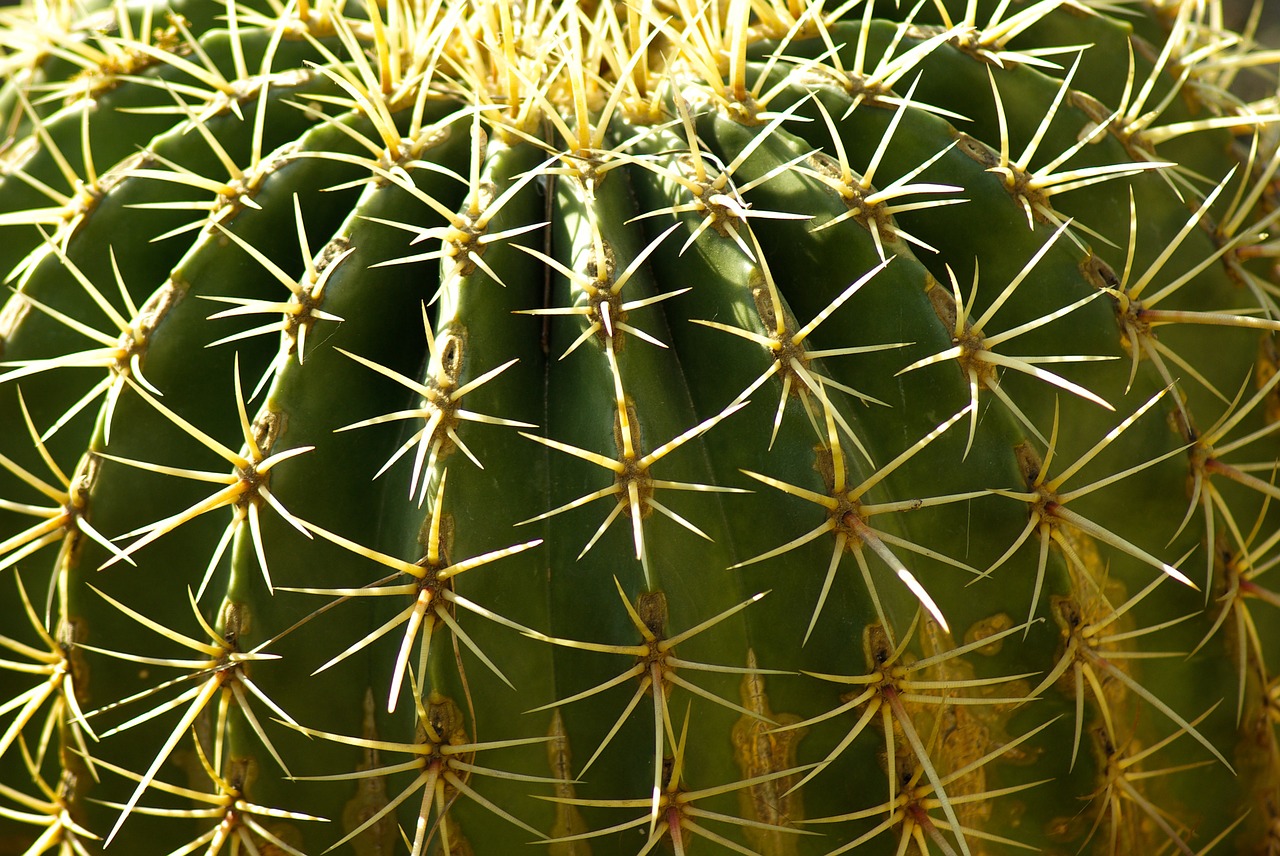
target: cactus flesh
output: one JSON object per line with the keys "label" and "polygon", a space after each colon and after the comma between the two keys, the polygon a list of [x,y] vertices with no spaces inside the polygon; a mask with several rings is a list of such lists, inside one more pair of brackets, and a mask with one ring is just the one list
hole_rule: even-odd
{"label": "cactus flesh", "polygon": [[0,696],[0,854],[747,854],[1280,854],[1280,382],[1277,98],[1245,94],[1274,76],[1278,55],[1226,27],[1218,0],[1041,0],[1037,3],[768,0],[493,0],[33,2],[1,12],[3,148],[0,161]]}

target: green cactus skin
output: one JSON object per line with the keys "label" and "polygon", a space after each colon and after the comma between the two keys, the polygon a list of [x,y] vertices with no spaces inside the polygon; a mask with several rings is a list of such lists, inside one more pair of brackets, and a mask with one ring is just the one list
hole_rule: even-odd
{"label": "green cactus skin", "polygon": [[1280,599],[1268,574],[1280,561],[1280,290],[1276,277],[1277,103],[1247,100],[1236,83],[1273,76],[1277,55],[1224,28],[1218,3],[754,2],[210,2],[75,4],[56,0],[1,13],[0,265],[8,289],[0,306],[0,854],[453,854],[1112,854],[1280,854]]}

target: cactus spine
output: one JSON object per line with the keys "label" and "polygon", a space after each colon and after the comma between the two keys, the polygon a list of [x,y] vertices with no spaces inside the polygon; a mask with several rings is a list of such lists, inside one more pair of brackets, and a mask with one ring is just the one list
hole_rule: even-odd
{"label": "cactus spine", "polygon": [[1226,29],[1217,2],[803,2],[312,2],[52,3],[3,11],[0,355],[0,854],[685,854],[1280,853],[1280,600],[1270,579],[1280,558],[1280,292],[1275,275],[1277,105],[1235,85],[1273,73],[1277,55]]}

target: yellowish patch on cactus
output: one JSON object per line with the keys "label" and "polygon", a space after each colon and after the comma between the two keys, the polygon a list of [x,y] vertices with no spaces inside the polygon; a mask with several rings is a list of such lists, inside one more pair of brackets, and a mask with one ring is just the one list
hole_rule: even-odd
{"label": "yellowish patch on cactus", "polygon": [[[1031,734],[995,746],[967,712],[948,717],[951,706],[1018,704],[1025,696],[1002,698],[984,694],[989,687],[1015,685],[1028,675],[978,679],[935,678],[939,670],[954,671],[951,661],[962,663],[964,655],[988,639],[917,660],[905,649],[919,626],[919,615],[906,639],[895,648],[881,625],[869,625],[864,631],[869,670],[863,675],[812,674],[821,680],[860,687],[841,697],[842,705],[790,728],[803,727],[861,708],[860,717],[837,747],[797,784],[798,788],[820,773],[870,725],[883,734],[888,800],[871,808],[807,821],[824,824],[888,815],[877,826],[832,853],[845,853],[893,828],[902,841],[912,841],[925,853],[930,840],[944,852],[955,852],[942,832],[950,832],[959,852],[969,854],[968,836],[1014,846],[1024,846],[1014,841],[990,836],[970,824],[981,819],[989,800],[1033,787],[1034,783],[996,790],[986,788],[981,770],[991,761],[1016,750]],[[939,751],[939,741],[951,739],[951,752]],[[1020,625],[997,635],[1004,637],[1023,629]],[[958,695],[960,690],[977,691],[977,696]],[[947,722],[958,726],[958,730],[947,729]]]}
{"label": "yellowish patch on cactus", "polygon": [[547,757],[552,776],[556,781],[554,792],[556,799],[556,820],[551,829],[552,842],[548,844],[548,852],[556,856],[591,856],[590,844],[581,837],[588,829],[576,805],[571,802],[576,797],[572,767],[572,756],[562,715],[557,707],[553,712],[550,733],[551,739],[547,745]]}
{"label": "yellowish patch on cactus", "polygon": [[[753,712],[752,716],[743,715],[734,725],[732,736],[737,764],[744,780],[755,780],[756,784],[737,792],[743,818],[767,825],[785,827],[804,819],[803,794],[794,791],[798,781],[796,773],[778,778],[764,778],[773,774],[792,771],[797,767],[797,747],[808,731],[803,727],[791,727],[800,722],[800,717],[791,713],[777,713],[773,711],[762,674],[757,673],[758,665],[754,649],[748,649],[747,672],[739,683],[742,706]],[[797,853],[795,839],[783,830],[772,830],[762,826],[750,826],[746,830],[750,845],[764,856],[793,856]],[[781,731],[768,723],[786,727]]]}

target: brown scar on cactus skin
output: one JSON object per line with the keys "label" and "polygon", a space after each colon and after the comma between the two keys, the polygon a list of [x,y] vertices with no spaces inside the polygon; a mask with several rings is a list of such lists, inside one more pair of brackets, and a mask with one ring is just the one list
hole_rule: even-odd
{"label": "brown scar on cactus skin", "polygon": [[[735,758],[744,780],[752,780],[797,768],[797,746],[808,731],[802,726],[779,731],[766,724],[774,721],[780,726],[795,726],[801,718],[794,714],[773,712],[763,675],[752,672],[744,675],[740,683],[740,695],[743,706],[752,711],[756,716],[742,716],[734,725],[732,735]],[[797,779],[795,773],[774,779],[760,780],[756,784],[738,791],[739,807],[743,818],[772,826],[784,827],[804,819],[803,794],[795,792]],[[778,831],[751,825],[746,831],[750,845],[765,856],[793,856],[797,851],[796,839]],[[753,670],[759,667],[754,649],[748,649],[747,668]]]}
{"label": "brown scar on cactus skin", "polygon": [[993,656],[999,653],[1003,648],[1003,638],[998,635],[1013,626],[1013,618],[1006,613],[1001,612],[980,620],[971,625],[965,632],[964,637],[965,645],[983,641],[982,645],[973,649],[974,653],[986,656]]}
{"label": "brown scar on cactus skin", "polygon": [[[357,779],[355,795],[344,806],[341,822],[344,830],[348,832],[360,826],[388,806],[387,779],[381,775]],[[398,838],[394,819],[384,815],[382,819],[366,829],[365,834],[357,835],[351,842],[355,856],[384,856],[393,852]],[[377,704],[371,687],[366,689],[362,703],[361,738],[374,741],[379,738],[376,718]],[[362,761],[356,769],[360,771],[377,770],[380,765],[379,749],[365,746]]]}
{"label": "brown scar on cactus skin", "polygon": [[[942,769],[969,771],[949,784],[949,795],[962,805],[956,812],[964,825],[976,829],[985,828],[992,817],[993,803],[986,799],[963,799],[987,792],[986,762],[977,763],[1009,742],[1008,726],[1011,714],[1020,704],[997,701],[989,705],[973,704],[954,704],[939,706],[937,710],[925,715],[933,717],[935,755]],[[962,686],[976,678],[975,670],[967,655],[995,656],[1015,629],[1011,616],[1001,613],[976,622],[965,632],[964,655],[939,657],[933,666],[924,671],[925,678],[949,685]],[[932,620],[925,619],[920,628],[921,652],[929,659],[957,649],[955,641]],[[1000,685],[1001,693],[1008,698],[1032,699],[1031,687],[1025,676]],[[1019,748],[1000,753],[1001,760],[1010,763],[1026,762],[1028,754]],[[995,687],[980,687],[975,698],[993,694]],[[915,706],[914,715],[925,713],[924,706]]]}
{"label": "brown scar on cactus skin", "polygon": [[[562,715],[558,707],[553,710],[549,734],[552,739],[547,743],[547,759],[553,777],[556,781],[554,796],[559,800],[556,804],[556,819],[551,829],[551,841],[547,851],[555,856],[590,856],[590,846],[578,838],[588,830],[577,807],[567,800],[573,800],[576,795],[572,770],[572,754]],[[571,839],[566,841],[559,841],[555,839]]]}

